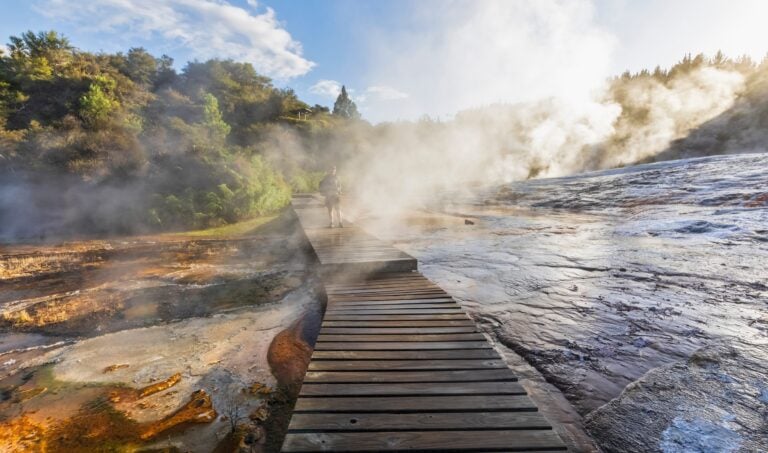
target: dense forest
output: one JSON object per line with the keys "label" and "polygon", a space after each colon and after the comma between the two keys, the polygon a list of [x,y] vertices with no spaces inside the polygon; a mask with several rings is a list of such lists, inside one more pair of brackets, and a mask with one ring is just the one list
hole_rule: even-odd
{"label": "dense forest", "polygon": [[[55,32],[27,33],[10,38],[7,55],[0,55],[0,163],[6,191],[10,180],[38,187],[50,187],[51,191],[38,191],[30,204],[14,204],[23,210],[38,209],[61,202],[60,191],[71,192],[66,202],[79,203],[118,204],[79,218],[71,227],[85,231],[128,232],[138,229],[167,229],[214,226],[276,211],[288,202],[291,190],[306,191],[316,187],[328,156],[319,154],[288,155],[276,152],[281,130],[290,128],[292,140],[303,140],[302,149],[321,151],[322,135],[351,121],[346,114],[330,114],[328,107],[306,105],[289,89],[276,88],[267,77],[258,74],[250,64],[227,60],[191,61],[178,74],[169,56],[155,57],[140,47],[114,54],[84,52],[72,47],[67,39]],[[105,191],[117,196],[98,196]]]}
{"label": "dense forest", "polygon": [[607,81],[603,91],[576,109],[553,98],[527,103],[484,106],[460,112],[447,122],[429,118],[373,125],[365,121],[344,89],[331,112],[328,107],[303,103],[292,90],[279,88],[248,64],[227,60],[192,61],[177,72],[170,57],[155,57],[139,47],[117,54],[82,52],[57,32],[29,32],[11,38],[0,60],[0,239],[33,238],[64,234],[121,234],[215,226],[277,211],[288,203],[292,191],[313,191],[329,164],[338,164],[346,184],[368,208],[414,202],[418,197],[480,180],[492,183],[535,177],[554,176],[658,160],[747,151],[765,151],[768,134],[768,60],[757,63],[747,58],[731,59],[721,54],[686,56],[672,68],[623,74]]}

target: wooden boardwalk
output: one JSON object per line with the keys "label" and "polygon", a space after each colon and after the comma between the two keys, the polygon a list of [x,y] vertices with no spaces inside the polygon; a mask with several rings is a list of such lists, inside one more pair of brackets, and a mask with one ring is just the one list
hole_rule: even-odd
{"label": "wooden boardwalk", "polygon": [[327,211],[320,197],[310,195],[293,198],[292,205],[306,235],[316,254],[321,265],[321,272],[326,276],[341,275],[366,275],[393,272],[408,272],[417,269],[416,259],[367,234],[350,223],[344,228],[329,228]]}
{"label": "wooden boardwalk", "polygon": [[328,299],[328,306],[283,447],[284,452],[462,451],[471,452],[509,451],[564,451],[565,446],[503,361],[459,305],[443,290],[416,271],[416,260],[355,228],[331,229],[327,227],[325,210],[316,198],[294,199],[294,208],[320,261]]}

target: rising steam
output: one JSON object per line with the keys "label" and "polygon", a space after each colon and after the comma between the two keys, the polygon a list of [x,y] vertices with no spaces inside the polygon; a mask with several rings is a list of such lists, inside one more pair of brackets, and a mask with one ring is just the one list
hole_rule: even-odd
{"label": "rising steam", "polygon": [[[551,177],[633,164],[652,158],[668,148],[671,142],[687,136],[692,130],[728,110],[745,88],[745,76],[738,71],[708,67],[702,67],[670,77],[666,83],[647,77],[613,80],[591,100],[578,104],[557,98],[510,105],[501,104],[460,112],[454,119],[444,122],[427,120],[378,125],[372,132],[355,138],[353,158],[346,167],[346,176],[354,181],[354,197],[360,199],[363,206],[395,209],[418,204],[435,193],[472,187],[478,184],[496,184],[535,177]],[[729,131],[737,135],[743,131]]]}

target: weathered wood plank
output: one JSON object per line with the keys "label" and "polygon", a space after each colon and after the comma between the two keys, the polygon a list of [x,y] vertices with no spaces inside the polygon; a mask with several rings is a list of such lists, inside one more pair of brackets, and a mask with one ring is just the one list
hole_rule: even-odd
{"label": "weathered wood plank", "polygon": [[336,307],[349,306],[364,306],[387,305],[396,304],[403,305],[408,304],[412,305],[444,303],[455,303],[454,299],[447,297],[442,298],[426,299],[400,299],[360,301],[338,301],[330,300],[328,304]]}
{"label": "weathered wood plank", "polygon": [[443,289],[428,280],[424,280],[422,281],[413,281],[409,282],[405,281],[401,281],[384,283],[366,283],[354,285],[353,284],[341,285],[325,285],[326,292],[330,294],[334,294],[346,292],[355,292],[361,290],[391,290],[414,289],[436,289],[441,290]]}
{"label": "weathered wood plank", "polygon": [[511,429],[551,429],[550,425],[543,415],[537,412],[459,412],[458,413],[400,414],[318,413],[298,413],[291,419],[290,431],[325,431],[329,432],[338,431],[423,431]]}
{"label": "weathered wood plank", "polygon": [[349,335],[350,334],[369,334],[388,335],[411,334],[437,334],[460,333],[472,333],[477,331],[474,326],[460,326],[456,327],[361,327],[323,327],[320,331],[320,335],[341,334]]}
{"label": "weathered wood plank", "polygon": [[492,349],[467,349],[457,350],[453,350],[403,351],[357,351],[353,350],[331,351],[323,351],[315,350],[312,355],[312,360],[339,360],[343,359],[358,360],[384,360],[388,359],[401,360],[428,360],[432,359],[447,360],[478,359],[500,359],[498,353]]}
{"label": "weathered wood plank", "polygon": [[344,350],[425,350],[440,349],[444,350],[459,349],[491,349],[490,344],[484,341],[470,341],[452,342],[448,341],[444,342],[433,341],[431,342],[361,342],[357,343],[353,342],[318,342],[315,347],[315,351]]}
{"label": "weathered wood plank", "polygon": [[353,342],[447,342],[484,341],[485,337],[479,333],[448,333],[444,334],[392,334],[388,335],[374,334],[322,334],[318,336],[317,342],[344,342],[348,341]]}
{"label": "weathered wood plank", "polygon": [[356,451],[476,451],[482,447],[485,451],[492,450],[511,452],[528,450],[555,449],[566,449],[556,434],[550,430],[499,430],[495,431],[465,431],[385,432],[288,433],[283,451],[290,452],[335,451],[343,452]]}
{"label": "weathered wood plank", "polygon": [[438,327],[461,326],[470,326],[474,328],[474,324],[469,318],[461,320],[422,320],[410,321],[388,320],[366,321],[339,321],[325,320],[322,324],[323,327],[368,327],[375,328],[380,327],[384,328],[391,327]]}
{"label": "weathered wood plank", "polygon": [[361,372],[357,371],[308,371],[305,376],[304,383],[361,383],[428,382],[432,383],[443,382],[480,382],[503,381],[517,381],[517,378],[510,369],[483,369],[435,371],[403,371],[395,369],[382,370]]}
{"label": "weathered wood plank", "polygon": [[352,295],[385,294],[408,294],[431,293],[437,293],[446,294],[444,290],[436,286],[426,287],[400,286],[399,287],[385,288],[377,288],[346,290],[337,290],[328,293],[335,296]]}
{"label": "weathered wood plank", "polygon": [[328,296],[329,301],[341,302],[358,301],[378,301],[401,300],[428,299],[441,299],[451,297],[444,293],[437,293],[433,295],[426,295],[422,294],[416,295],[409,295],[405,294],[401,295],[383,296],[378,295],[376,296]]}
{"label": "weathered wood plank", "polygon": [[423,413],[430,412],[497,411],[536,411],[536,407],[527,395],[453,395],[449,396],[410,396],[368,397],[298,398],[294,412],[352,412],[369,413],[382,412],[409,413],[419,412]]}
{"label": "weathered wood plank", "polygon": [[396,370],[400,371],[463,370],[502,369],[507,369],[506,365],[502,360],[482,359],[453,359],[413,360],[406,359],[400,360],[352,360],[348,361],[338,360],[313,360],[309,363],[308,371],[387,371]]}
{"label": "weathered wood plank", "polygon": [[416,396],[429,395],[523,395],[527,393],[518,382],[444,382],[438,384],[432,383],[356,383],[352,384],[346,383],[342,384],[334,383],[309,383],[305,382],[301,388],[300,397],[353,396],[391,396],[412,395]]}
{"label": "weathered wood plank", "polygon": [[446,303],[430,304],[397,304],[375,305],[348,305],[340,306],[336,304],[329,304],[327,312],[350,311],[358,311],[363,310],[367,311],[372,310],[396,310],[405,309],[409,310],[444,309],[461,310],[460,306],[454,302],[444,302]]}
{"label": "weathered wood plank", "polygon": [[338,314],[334,313],[326,315],[325,320],[332,321],[408,321],[431,320],[464,320],[469,318],[465,313],[447,314],[358,314],[354,315],[350,314]]}
{"label": "weathered wood plank", "polygon": [[446,308],[426,309],[413,307],[415,308],[389,309],[378,310],[366,309],[357,310],[349,309],[329,309],[326,313],[330,316],[353,315],[395,315],[399,314],[408,315],[418,315],[463,314],[462,308]]}

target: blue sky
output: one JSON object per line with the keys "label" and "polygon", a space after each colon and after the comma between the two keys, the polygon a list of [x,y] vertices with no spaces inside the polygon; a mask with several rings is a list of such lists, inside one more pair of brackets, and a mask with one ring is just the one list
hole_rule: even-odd
{"label": "blue sky", "polygon": [[376,121],[417,118],[424,114],[445,119],[460,110],[499,102],[517,102],[552,96],[582,100],[594,95],[606,77],[623,71],[672,65],[686,53],[713,53],[720,48],[729,55],[747,54],[759,60],[768,50],[768,2],[761,0],[647,0],[642,2],[626,0],[425,0],[417,1],[395,0],[90,0],[82,3],[69,0],[0,0],[0,39],[29,30],[55,29],[67,35],[75,46],[85,50],[115,52],[142,45],[155,55],[172,55],[180,69],[187,60],[220,57],[252,62],[258,71],[273,78],[277,86],[291,86],[307,102],[331,105],[341,82],[348,86],[366,118]]}

